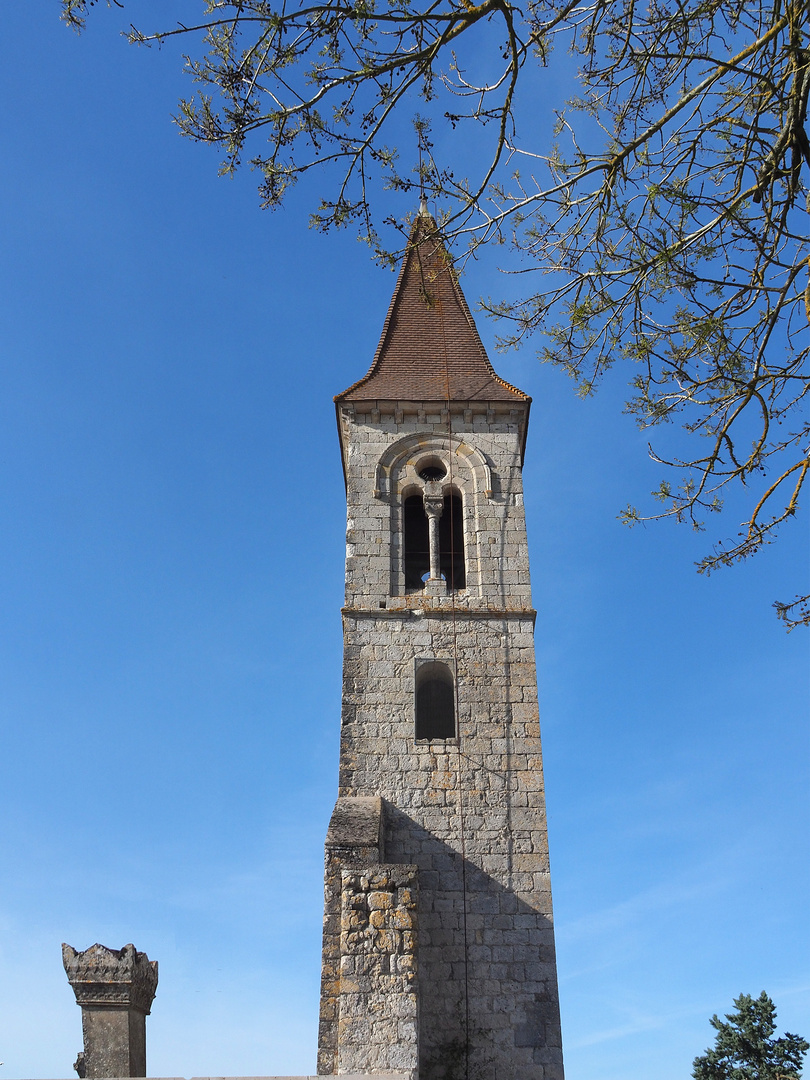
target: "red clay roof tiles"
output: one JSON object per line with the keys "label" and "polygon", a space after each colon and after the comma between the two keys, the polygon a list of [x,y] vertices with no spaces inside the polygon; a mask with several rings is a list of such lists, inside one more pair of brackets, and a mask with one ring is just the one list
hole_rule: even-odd
{"label": "red clay roof tiles", "polygon": [[336,402],[379,400],[396,401],[501,401],[528,402],[530,397],[497,376],[488,358],[459,285],[449,256],[437,232],[434,220],[425,214],[416,218],[374,360],[367,375],[335,398]]}

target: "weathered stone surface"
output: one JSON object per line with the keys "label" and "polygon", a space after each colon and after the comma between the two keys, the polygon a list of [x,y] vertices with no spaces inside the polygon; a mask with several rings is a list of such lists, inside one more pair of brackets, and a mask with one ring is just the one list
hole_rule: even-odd
{"label": "weathered stone surface", "polygon": [[338,1018],[339,1014],[342,872],[344,868],[370,866],[381,862],[383,855],[383,804],[379,796],[338,797],[327,833],[325,852],[325,896],[318,1057],[318,1073],[329,1074],[337,1072]]}
{"label": "weathered stone surface", "polygon": [[370,847],[376,850],[380,844],[382,828],[382,802],[379,796],[373,797],[343,797],[338,799],[332,815],[327,833],[326,846],[332,848],[355,848]]}
{"label": "weathered stone surface", "polygon": [[64,943],[62,949],[63,963],[78,1003],[81,1007],[84,1050],[77,1061],[77,1072],[82,1068],[88,1080],[105,1077],[142,1077],[146,1075],[146,1050],[145,1017],[149,1014],[158,983],[158,965],[130,943],[118,951],[96,944],[81,952]]}
{"label": "weathered stone surface", "polygon": [[416,1080],[418,1073],[417,931],[417,870],[415,866],[382,864],[373,867],[342,871],[338,1045],[339,1072],[397,1070]]}
{"label": "weathered stone surface", "polygon": [[63,964],[79,1005],[125,1005],[149,1015],[158,984],[158,963],[149,960],[145,952],[138,952],[131,943],[119,950],[111,949],[97,943],[83,951],[78,951],[66,943],[62,945]]}

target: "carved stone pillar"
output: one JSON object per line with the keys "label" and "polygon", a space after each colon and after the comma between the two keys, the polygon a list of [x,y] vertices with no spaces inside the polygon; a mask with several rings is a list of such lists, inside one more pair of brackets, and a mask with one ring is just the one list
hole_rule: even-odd
{"label": "carved stone pillar", "polygon": [[427,582],[425,591],[429,595],[438,595],[446,592],[446,583],[441,579],[439,537],[439,521],[443,513],[444,501],[440,481],[426,481],[423,499],[425,512],[428,518],[429,530],[429,548],[430,576]]}
{"label": "carved stone pillar", "polygon": [[118,951],[96,944],[81,953],[64,943],[62,949],[64,967],[78,1003],[81,1007],[84,1049],[84,1075],[90,1080],[113,1077],[146,1077],[145,1017],[150,1013],[158,982],[158,965],[130,943]]}

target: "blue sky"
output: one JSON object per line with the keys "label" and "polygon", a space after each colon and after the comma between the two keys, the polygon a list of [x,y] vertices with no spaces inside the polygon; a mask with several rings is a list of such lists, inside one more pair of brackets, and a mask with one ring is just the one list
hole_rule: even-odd
{"label": "blue sky", "polygon": [[[147,1032],[150,1076],[269,1075],[314,1072],[322,900],[322,843],[337,784],[344,502],[332,396],[366,372],[395,282],[349,234],[320,238],[305,226],[322,190],[303,186],[276,215],[259,212],[253,175],[217,179],[215,153],[181,139],[169,120],[176,98],[188,91],[173,51],[134,50],[118,37],[122,16],[99,8],[80,40],[59,24],[57,0],[29,0],[4,12],[0,329],[0,685],[2,834],[0,838],[0,1078],[67,1077],[81,1041],[80,1015],[61,967],[60,944],[134,944],[160,963],[160,985]],[[617,370],[594,399],[580,402],[563,376],[538,364],[530,349],[500,358],[493,353],[494,325],[480,317],[479,326],[499,372],[534,396],[525,472],[566,1064],[569,1080],[677,1080],[713,1038],[707,1019],[741,992],[772,994],[782,1028],[809,1034],[807,634],[785,635],[769,605],[807,586],[807,517],[748,565],[701,579],[692,565],[715,539],[736,532],[735,506],[702,536],[670,524],[627,531],[615,518],[626,502],[642,503],[659,476],[631,419],[620,412],[628,374]],[[462,279],[468,300],[499,291],[496,264],[486,257]]]}

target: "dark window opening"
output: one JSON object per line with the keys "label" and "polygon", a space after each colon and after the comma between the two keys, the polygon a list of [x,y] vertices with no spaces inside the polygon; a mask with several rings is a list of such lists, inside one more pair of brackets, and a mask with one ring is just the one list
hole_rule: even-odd
{"label": "dark window opening", "polygon": [[[403,539],[405,592],[421,592],[430,573],[429,525],[421,494],[415,494],[405,498],[403,506]],[[444,496],[443,511],[439,521],[439,570],[441,578],[446,582],[448,593],[466,588],[466,574],[464,548],[464,534],[462,501],[459,493],[451,492]]]}
{"label": "dark window opening", "polygon": [[416,672],[416,739],[436,740],[453,738],[456,734],[454,688],[453,677],[448,667],[444,664],[436,662],[422,665]]}
{"label": "dark window opening", "polygon": [[434,481],[443,479],[446,474],[446,469],[440,464],[435,465],[428,465],[422,468],[419,472],[419,476],[426,481]]}
{"label": "dark window opening", "polygon": [[444,496],[444,508],[439,524],[440,570],[450,592],[457,591],[465,588],[466,580],[462,502],[459,494],[451,493]]}
{"label": "dark window opening", "polygon": [[421,493],[405,498],[403,506],[404,562],[405,590],[411,592],[422,590],[424,586],[424,579],[429,575],[430,569],[429,540],[429,527]]}

